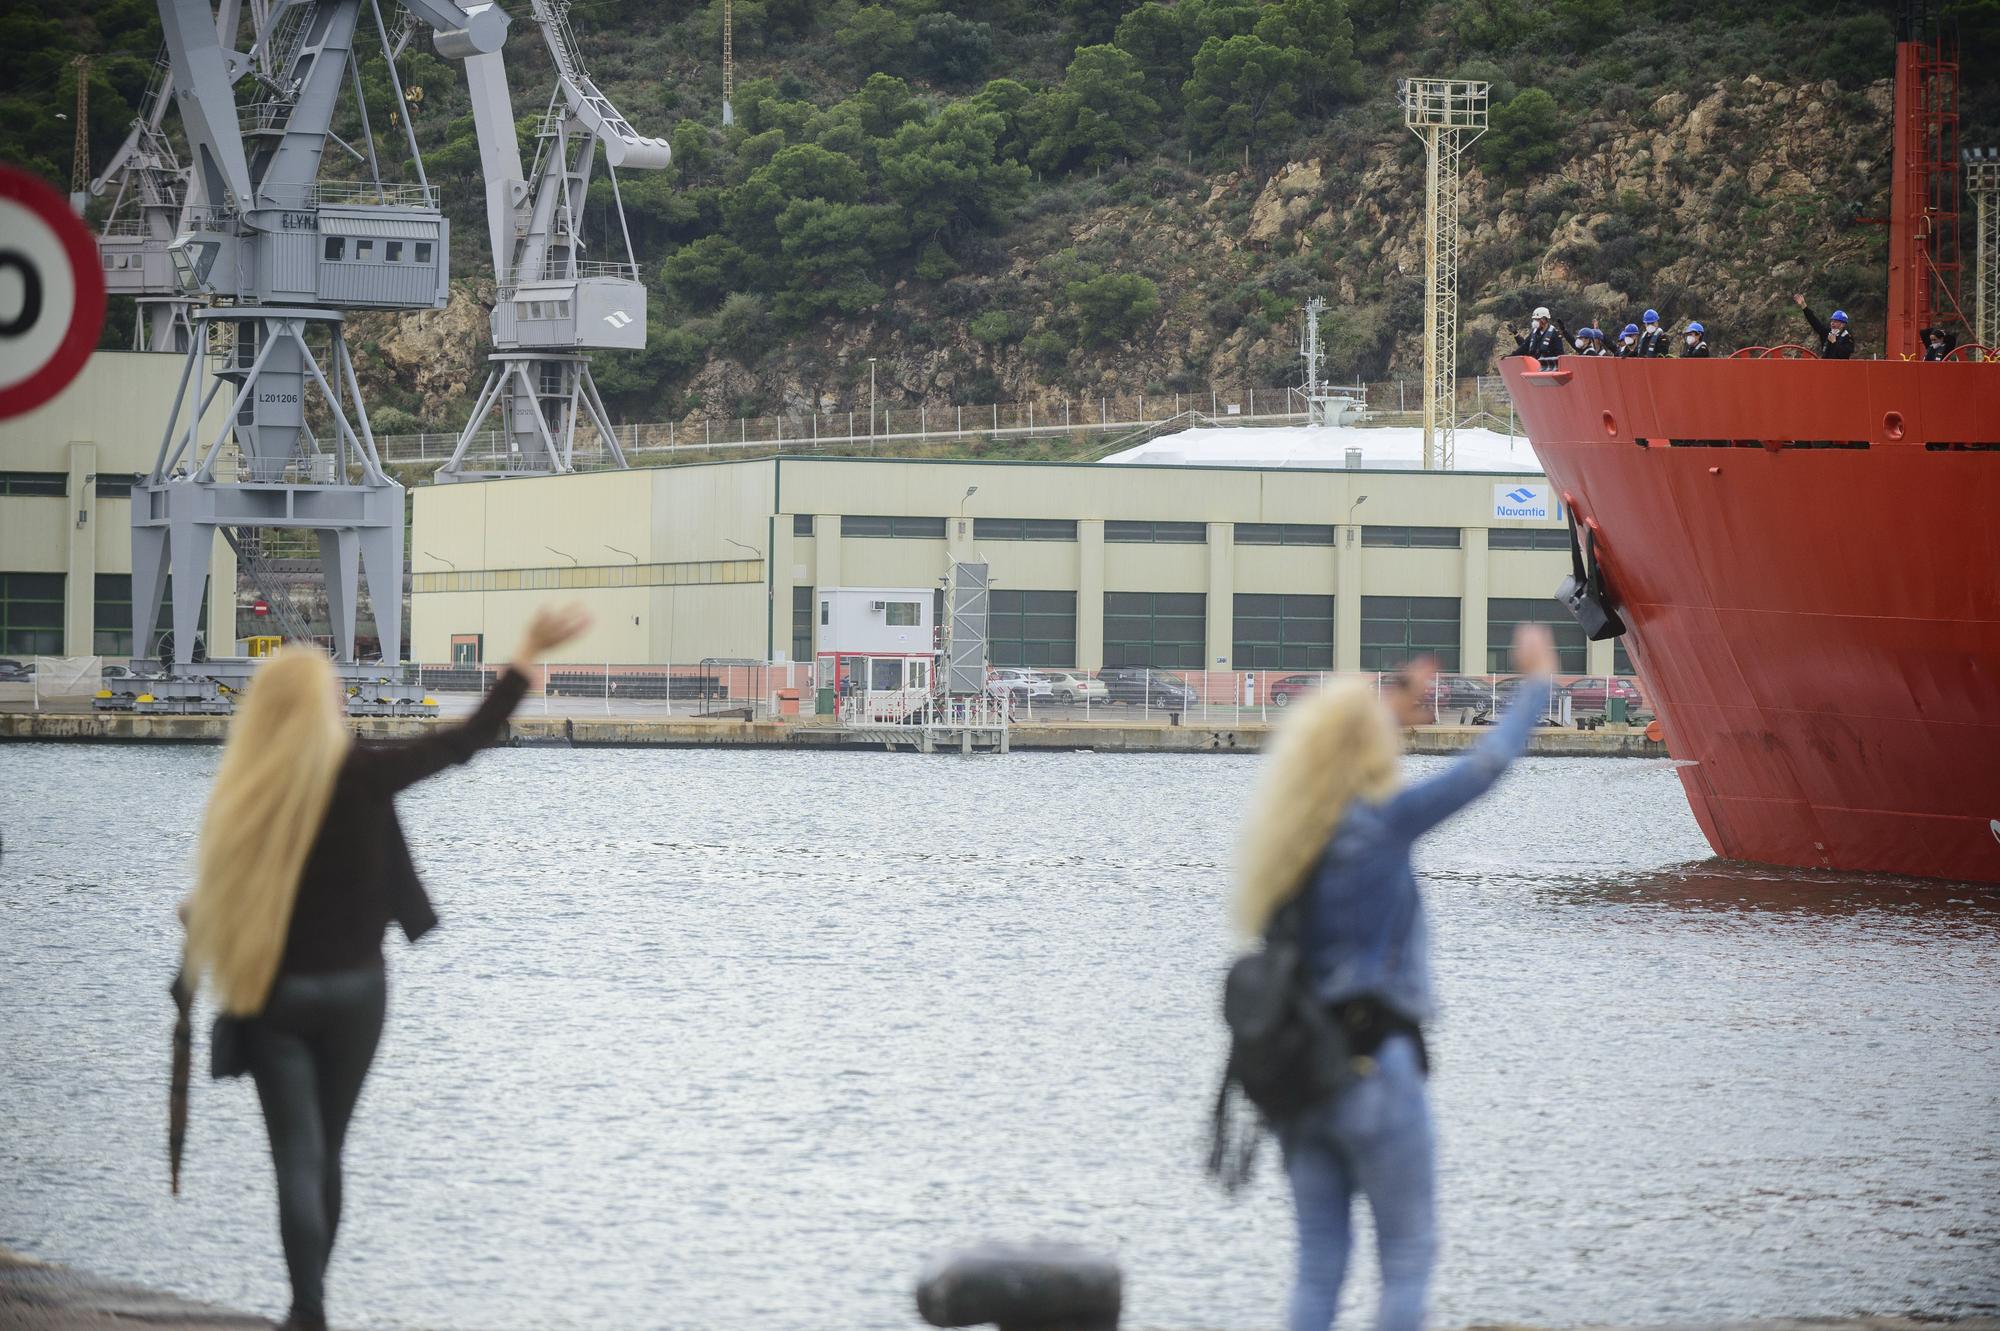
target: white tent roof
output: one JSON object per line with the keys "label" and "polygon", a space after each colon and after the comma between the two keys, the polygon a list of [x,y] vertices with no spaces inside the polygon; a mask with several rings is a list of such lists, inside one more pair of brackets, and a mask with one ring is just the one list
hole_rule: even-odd
{"label": "white tent roof", "polygon": [[[1349,449],[1361,450],[1361,467],[1369,469],[1420,469],[1423,431],[1420,427],[1303,426],[1293,427],[1200,427],[1165,435],[1103,459],[1106,463],[1123,464],[1322,468],[1345,468]],[[1540,474],[1541,468],[1524,434],[1512,437],[1482,428],[1460,428],[1456,434],[1456,470]]]}

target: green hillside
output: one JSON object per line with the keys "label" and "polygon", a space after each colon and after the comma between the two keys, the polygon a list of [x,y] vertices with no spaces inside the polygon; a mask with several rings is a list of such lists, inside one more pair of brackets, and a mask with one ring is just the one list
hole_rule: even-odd
{"label": "green hillside", "polygon": [[[1502,325],[1540,302],[1582,321],[1621,323],[1645,304],[1705,321],[1725,346],[1800,334],[1791,290],[1849,308],[1865,341],[1882,313],[1884,233],[1852,219],[1886,212],[1894,7],[1848,0],[1390,0],[1350,7],[1342,0],[1016,0],[948,8],[937,0],[736,0],[736,124],[720,128],[720,5],[579,0],[571,15],[592,71],[635,125],[673,140],[673,169],[620,178],[628,225],[653,294],[648,352],[598,358],[599,380],[616,413],[634,421],[850,405],[874,355],[885,399],[974,402],[1286,383],[1294,373],[1292,316],[1312,293],[1329,297],[1332,375],[1368,379],[1413,372],[1420,326],[1422,152],[1394,106],[1394,80],[1417,73],[1489,79],[1494,123],[1465,178],[1463,366],[1486,361]],[[455,307],[438,315],[356,321],[380,429],[454,428],[482,374],[484,227],[473,130],[456,70],[418,46],[401,70],[424,93],[411,116],[454,223]],[[100,163],[122,137],[158,46],[150,0],[111,0],[50,10],[14,4],[0,22],[0,155],[67,182],[76,52],[92,53],[91,157]],[[1964,46],[1966,143],[2000,140],[2000,0],[1961,0],[1952,10]],[[548,89],[547,61],[519,6],[509,69],[527,144]]]}

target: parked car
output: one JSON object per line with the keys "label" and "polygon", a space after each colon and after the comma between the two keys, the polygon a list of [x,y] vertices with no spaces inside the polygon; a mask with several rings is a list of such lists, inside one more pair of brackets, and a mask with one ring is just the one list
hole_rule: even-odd
{"label": "parked car", "polygon": [[1081,672],[1040,671],[1039,676],[1050,685],[1055,701],[1068,704],[1091,703],[1102,703],[1108,700],[1108,688],[1103,682]]}
{"label": "parked car", "polygon": [[1592,713],[1607,711],[1610,698],[1621,698],[1633,709],[1641,703],[1641,695],[1635,681],[1628,678],[1585,677],[1571,681],[1558,687],[1558,694],[1565,694],[1570,697],[1573,713]]}
{"label": "parked car", "polygon": [[1321,687],[1325,676],[1321,674],[1295,674],[1283,677],[1271,683],[1268,690],[1268,702],[1279,707],[1285,707],[1295,700],[1310,694]]}
{"label": "parked car", "polygon": [[1101,669],[1096,677],[1106,685],[1108,702],[1139,706],[1184,710],[1194,704],[1195,694],[1182,678],[1167,671],[1141,666],[1118,666]]}
{"label": "parked car", "polygon": [[1055,689],[1039,672],[1016,668],[999,668],[989,672],[987,679],[987,692],[994,697],[1005,698],[1012,703],[1053,698]]}
{"label": "parked car", "polygon": [[1435,703],[1440,712],[1468,709],[1478,711],[1491,709],[1496,696],[1496,684],[1490,677],[1454,675],[1438,675],[1434,685]]}

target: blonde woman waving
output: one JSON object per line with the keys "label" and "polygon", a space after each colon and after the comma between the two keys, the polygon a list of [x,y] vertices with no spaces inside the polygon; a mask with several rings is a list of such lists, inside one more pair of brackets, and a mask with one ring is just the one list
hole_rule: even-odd
{"label": "blonde woman waving", "polygon": [[[255,1081],[276,1168],[280,1229],[294,1299],[285,1327],[303,1331],[325,1328],[323,1284],[341,1213],[341,1154],[345,1133],[376,1048],[386,1009],[381,937],[392,919],[412,942],[438,923],[411,862],[393,803],[396,793],[471,756],[495,740],[528,686],[519,668],[508,667],[470,719],[405,742],[355,743],[348,729],[340,683],[326,655],[311,647],[286,647],[257,672],[230,729],[201,832],[196,888],[185,905],[187,971],[209,976],[221,1014],[213,1067],[217,1076],[249,1073]],[[535,662],[582,631],[587,619],[573,609],[542,611],[529,626],[515,661]]]}
{"label": "blonde woman waving", "polygon": [[1276,1125],[1298,1218],[1298,1268],[1289,1314],[1289,1331],[1327,1331],[1332,1326],[1351,1246],[1351,1210],[1356,1193],[1367,1198],[1374,1221],[1383,1284],[1376,1331],[1419,1331],[1435,1249],[1434,1151],[1422,1030],[1435,1011],[1425,916],[1411,862],[1413,842],[1491,788],[1520,752],[1547,702],[1555,657],[1548,629],[1524,624],[1513,640],[1516,669],[1528,677],[1502,720],[1471,752],[1422,782],[1401,783],[1399,725],[1428,721],[1432,664],[1418,663],[1397,690],[1378,696],[1370,685],[1335,686],[1294,711],[1280,736],[1246,837],[1236,903],[1237,924],[1251,937],[1262,933],[1278,909],[1304,893],[1301,939],[1309,992],[1344,1037],[1359,1074],[1329,1095]]}

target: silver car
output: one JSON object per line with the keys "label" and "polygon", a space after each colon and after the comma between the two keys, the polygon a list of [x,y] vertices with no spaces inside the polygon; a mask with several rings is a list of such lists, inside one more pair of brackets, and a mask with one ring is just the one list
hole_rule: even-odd
{"label": "silver car", "polygon": [[1055,701],[1068,704],[1100,704],[1108,701],[1109,691],[1106,685],[1085,673],[1056,670],[1039,671],[1040,678],[1049,683]]}

